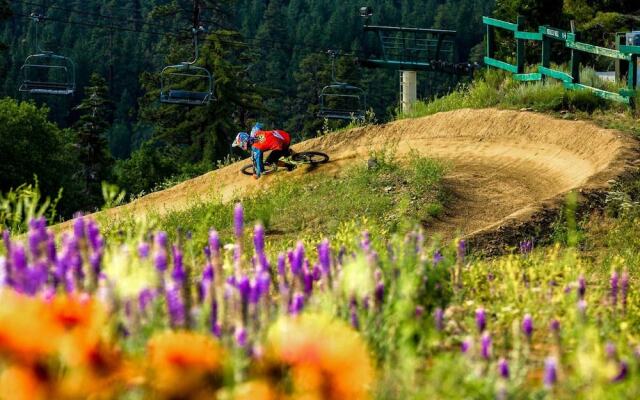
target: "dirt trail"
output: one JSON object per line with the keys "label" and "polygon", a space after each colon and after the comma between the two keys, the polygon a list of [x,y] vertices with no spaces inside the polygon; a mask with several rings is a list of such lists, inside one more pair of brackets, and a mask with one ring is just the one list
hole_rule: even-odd
{"label": "dirt trail", "polygon": [[[455,234],[473,235],[488,229],[493,229],[517,218],[529,218],[534,211],[550,200],[561,198],[564,193],[573,189],[593,190],[606,188],[610,182],[625,173],[638,158],[637,142],[627,135],[617,131],[603,129],[585,122],[566,121],[535,113],[489,109],[483,110],[464,109],[423,118],[399,121],[379,126],[355,129],[310,140],[295,146],[295,151],[314,150],[326,152],[331,156],[332,162],[319,168],[313,173],[338,174],[346,165],[365,162],[373,149],[394,148],[399,156],[413,151],[445,162],[451,167],[445,182],[454,197],[446,215],[427,228],[430,232],[450,237]],[[240,175],[240,169],[246,161],[201,176],[164,191],[148,195],[130,204],[107,211],[108,216],[143,215],[151,211],[159,213],[187,208],[190,203],[217,197],[226,201],[270,185],[275,177],[267,177],[259,181]],[[311,172],[302,167],[289,175],[293,176]]]}

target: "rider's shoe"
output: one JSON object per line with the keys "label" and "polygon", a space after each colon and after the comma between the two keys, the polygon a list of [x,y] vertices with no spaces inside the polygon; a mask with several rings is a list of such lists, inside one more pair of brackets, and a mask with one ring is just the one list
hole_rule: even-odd
{"label": "rider's shoe", "polygon": [[279,166],[277,167],[286,168],[288,172],[293,170],[295,166],[282,160],[279,160],[277,164]]}

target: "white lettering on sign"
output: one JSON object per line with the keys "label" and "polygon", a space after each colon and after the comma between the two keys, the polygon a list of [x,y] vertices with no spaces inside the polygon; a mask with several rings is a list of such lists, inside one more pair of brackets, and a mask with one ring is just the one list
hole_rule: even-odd
{"label": "white lettering on sign", "polygon": [[560,39],[566,40],[567,38],[567,33],[563,31],[556,30],[548,28],[546,30],[546,35],[554,37]]}

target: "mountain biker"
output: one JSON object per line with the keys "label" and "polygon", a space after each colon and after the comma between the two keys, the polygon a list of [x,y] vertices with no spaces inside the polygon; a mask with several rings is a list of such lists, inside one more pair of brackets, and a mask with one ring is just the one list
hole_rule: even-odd
{"label": "mountain biker", "polygon": [[[259,179],[264,171],[264,164],[274,164],[278,163],[279,166],[284,166],[290,171],[293,167],[279,159],[290,155],[291,151],[289,147],[291,141],[289,133],[282,130],[275,130],[269,131],[261,130],[262,126],[258,122],[250,134],[243,132],[238,133],[232,145],[234,147],[239,147],[246,151],[251,151],[251,156],[254,167],[254,178]],[[263,161],[264,152],[271,151],[270,155]]]}

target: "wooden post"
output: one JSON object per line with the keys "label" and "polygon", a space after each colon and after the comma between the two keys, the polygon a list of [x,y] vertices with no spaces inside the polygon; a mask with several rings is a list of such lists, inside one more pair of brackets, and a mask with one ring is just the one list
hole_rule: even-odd
{"label": "wooden post", "polygon": [[[580,83],[580,51],[573,49],[571,51],[571,69],[572,83]],[[577,31],[575,22],[573,19],[571,22],[571,31],[575,36],[576,41],[580,40],[579,39],[579,35]]]}
{"label": "wooden post", "polygon": [[[521,39],[516,39],[516,58],[517,74],[524,74],[525,64],[526,53],[525,50],[525,40]],[[517,18],[517,31],[519,31],[524,24],[525,20],[524,16],[519,15]]]}
{"label": "wooden post", "polygon": [[490,58],[494,58],[495,54],[495,30],[493,26],[487,24],[486,29],[486,39],[487,43],[486,44],[487,48],[486,49],[487,57]]}

